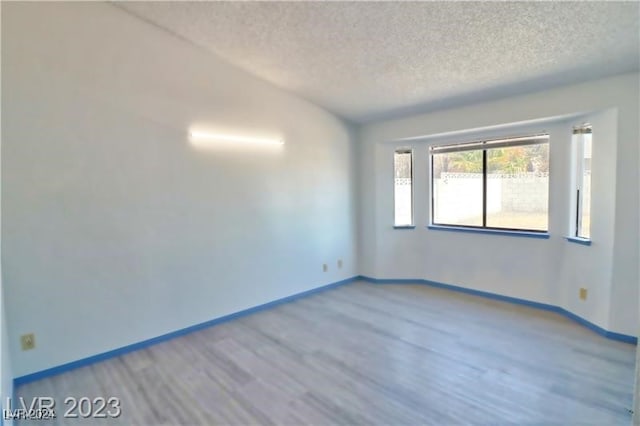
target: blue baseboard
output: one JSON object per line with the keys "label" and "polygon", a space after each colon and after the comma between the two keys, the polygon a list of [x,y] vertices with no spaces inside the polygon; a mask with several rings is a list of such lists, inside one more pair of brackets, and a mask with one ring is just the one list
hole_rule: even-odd
{"label": "blue baseboard", "polygon": [[23,384],[31,382],[55,375],[128,353],[181,336],[241,317],[264,310],[320,292],[356,281],[360,278],[356,276],[350,278],[319,287],[247,309],[208,321],[178,330],[156,337],[99,354],[40,371],[15,378],[13,382],[14,388]]}
{"label": "blue baseboard", "polygon": [[605,337],[614,340],[632,344],[637,344],[637,337],[609,331],[561,307],[553,305],[498,294],[479,290],[471,289],[459,286],[442,283],[424,279],[378,279],[360,275],[359,279],[367,282],[379,284],[421,284],[487,298],[515,304],[527,306],[543,310],[555,312],[561,314],[574,321]]}

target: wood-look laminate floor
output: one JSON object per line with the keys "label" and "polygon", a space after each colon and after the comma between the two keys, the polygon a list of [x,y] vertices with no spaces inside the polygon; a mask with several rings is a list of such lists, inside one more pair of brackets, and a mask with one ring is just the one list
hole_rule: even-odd
{"label": "wood-look laminate floor", "polygon": [[57,424],[78,425],[92,421],[62,418],[62,402],[66,396],[116,396],[122,400],[121,418],[92,422],[99,425],[213,424],[314,424],[454,425],[459,424],[590,424],[597,425],[630,424],[634,374],[635,346],[604,338],[558,314],[424,286],[372,284],[357,282],[250,315],[116,358],[18,387],[18,397],[53,396],[58,403]]}

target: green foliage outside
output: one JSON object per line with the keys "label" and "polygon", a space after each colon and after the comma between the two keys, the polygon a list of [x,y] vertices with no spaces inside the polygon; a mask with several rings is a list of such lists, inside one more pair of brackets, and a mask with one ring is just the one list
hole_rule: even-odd
{"label": "green foliage outside", "polygon": [[[501,148],[495,148],[487,150],[487,163],[488,173],[496,173],[513,174],[531,172],[543,173],[548,171],[548,144]],[[433,155],[435,177],[439,178],[441,173],[447,172],[452,173],[482,173],[482,150],[475,150]]]}

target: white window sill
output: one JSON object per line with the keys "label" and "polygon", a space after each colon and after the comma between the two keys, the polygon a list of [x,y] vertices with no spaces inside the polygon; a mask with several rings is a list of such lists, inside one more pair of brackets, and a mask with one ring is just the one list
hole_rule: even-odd
{"label": "white window sill", "polygon": [[531,238],[544,239],[549,239],[551,235],[547,232],[512,231],[510,230],[488,229],[482,228],[460,227],[453,226],[433,225],[429,225],[427,229],[434,230],[449,231],[458,232],[475,233],[493,235],[500,235]]}
{"label": "white window sill", "polygon": [[589,246],[591,245],[591,240],[586,238],[576,237],[571,237],[567,236],[566,239],[570,242],[582,245]]}

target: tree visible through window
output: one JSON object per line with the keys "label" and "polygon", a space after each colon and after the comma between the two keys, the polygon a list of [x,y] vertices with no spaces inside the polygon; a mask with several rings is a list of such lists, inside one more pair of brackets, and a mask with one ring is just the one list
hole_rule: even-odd
{"label": "tree visible through window", "polygon": [[548,135],[526,137],[431,147],[432,173],[432,223],[436,225],[445,225],[533,231],[546,231],[548,227],[548,214],[549,150]]}

